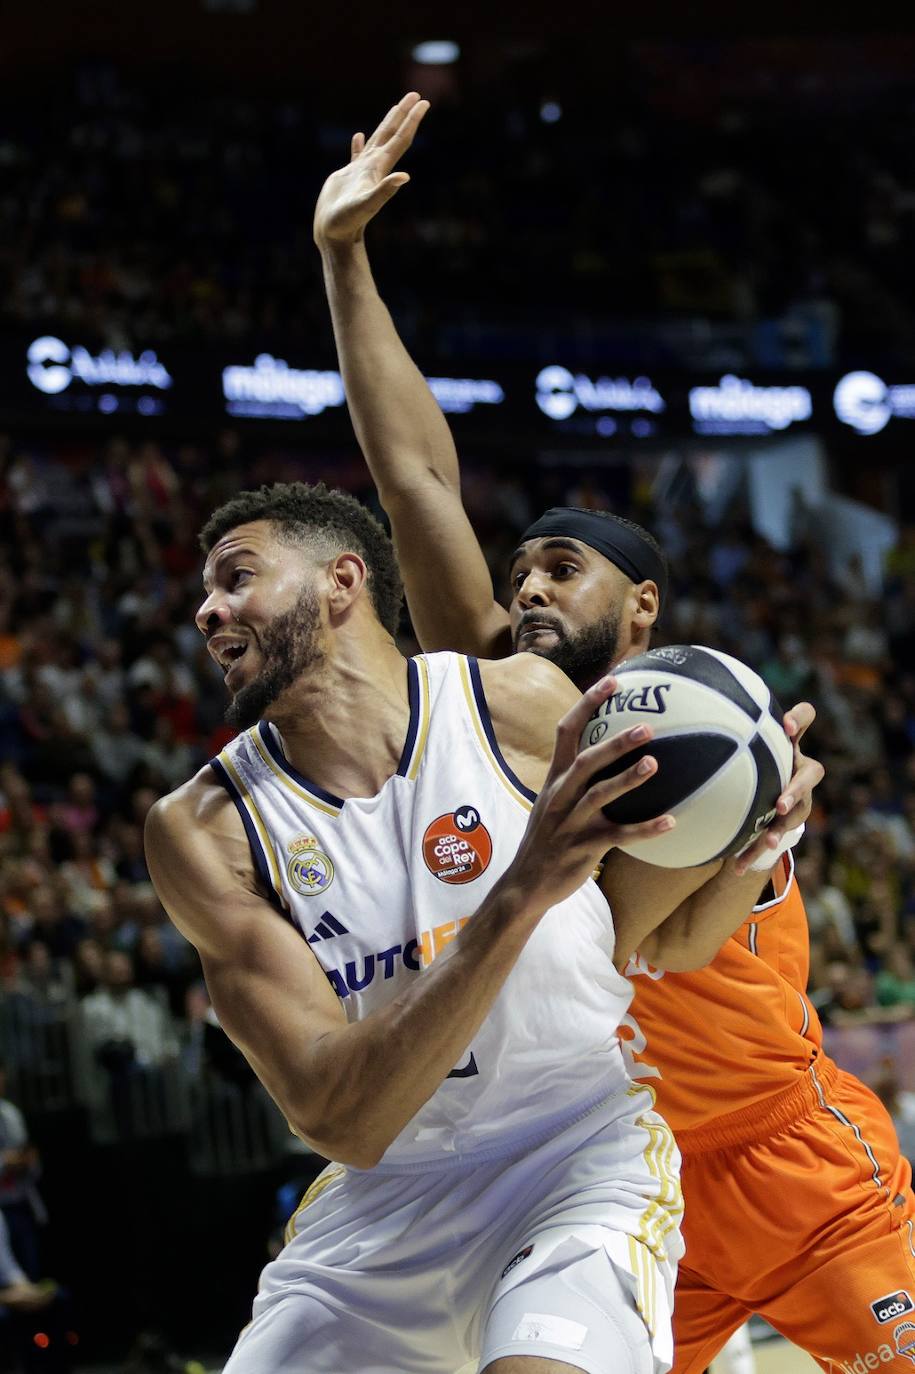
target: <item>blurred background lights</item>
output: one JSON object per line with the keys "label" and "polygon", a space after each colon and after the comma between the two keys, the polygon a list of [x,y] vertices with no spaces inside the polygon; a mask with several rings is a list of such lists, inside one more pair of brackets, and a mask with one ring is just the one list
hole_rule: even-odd
{"label": "blurred background lights", "polygon": [[460,46],[452,40],[441,39],[424,41],[416,45],[412,51],[412,56],[415,61],[422,64],[439,66],[452,64],[457,61],[460,55]]}
{"label": "blurred background lights", "polygon": [[562,107],[556,100],[545,100],[540,107],[540,118],[544,123],[553,124],[558,122],[562,116]]}

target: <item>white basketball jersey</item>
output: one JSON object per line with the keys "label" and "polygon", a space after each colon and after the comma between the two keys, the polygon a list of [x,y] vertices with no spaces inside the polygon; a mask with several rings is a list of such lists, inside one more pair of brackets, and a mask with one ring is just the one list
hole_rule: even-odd
{"label": "white basketball jersey", "polygon": [[[408,662],[410,721],[400,766],[375,797],[340,799],[314,785],[288,764],[277,728],[263,721],[234,740],[211,765],[239,808],[260,877],[278,908],[298,928],[324,970],[350,1022],[363,1018],[387,1003],[445,951],[515,857],[534,797],[505,763],[494,735],[476,661],[449,652],[414,658]],[[546,911],[466,1054],[387,1151],[381,1166],[443,1159],[443,1153],[497,1152],[542,1134],[615,1092],[625,1092],[630,1085],[616,1031],[632,997],[631,984],[612,967],[614,936],[610,908],[591,879],[571,897]]]}

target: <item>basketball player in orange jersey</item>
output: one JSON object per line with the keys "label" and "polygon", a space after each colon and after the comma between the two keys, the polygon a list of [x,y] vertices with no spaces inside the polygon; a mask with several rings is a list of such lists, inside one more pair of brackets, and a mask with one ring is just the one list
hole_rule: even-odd
{"label": "basketball player in orange jersey", "polygon": [[[872,1092],[836,1066],[823,1051],[821,1027],[806,994],[809,932],[785,836],[805,818],[819,766],[799,756],[775,823],[734,866],[741,872],[767,852],[776,858],[768,892],[705,969],[692,971],[677,940],[632,937],[630,1043],[638,1071],[657,1090],[658,1106],[674,1129],[683,1155],[686,1255],[678,1280],[675,1313],[675,1374],[700,1374],[751,1312],[758,1312],[829,1371],[911,1370],[915,1362],[915,1198],[890,1118]],[[416,633],[425,650],[454,648],[488,657],[527,651],[559,662],[582,687],[619,660],[646,650],[659,607],[658,565],[638,551],[658,548],[637,526],[592,512],[553,511],[529,530],[512,559],[510,613],[494,601],[487,566],[461,503],[457,458],[448,425],[401,342],[373,282],[364,244],[364,226],[409,178],[396,169],[429,105],[413,93],[393,108],[370,138],[354,135],[351,162],[328,179],[318,201],[314,225],[353,423],[392,525]],[[785,722],[795,737],[810,708],[795,708]],[[624,902],[615,911],[619,941],[627,941]]]}

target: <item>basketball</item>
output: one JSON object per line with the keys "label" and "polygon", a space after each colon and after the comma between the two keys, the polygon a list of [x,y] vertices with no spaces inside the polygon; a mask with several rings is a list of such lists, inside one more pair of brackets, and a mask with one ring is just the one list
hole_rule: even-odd
{"label": "basketball", "polygon": [[636,789],[603,808],[609,820],[623,824],[636,823],[670,812],[678,822],[672,832],[620,848],[653,865],[675,868],[696,866],[735,854],[772,820],[776,802],[792,774],[793,747],[783,728],[781,710],[762,678],[738,660],[719,651],[699,646],[679,645],[656,649],[621,663],[615,671],[619,687],[587,724],[580,739],[582,749],[645,722],[652,727],[653,739],[623,755],[615,764],[595,775],[595,780],[616,775],[647,754],[657,759],[658,771]]}

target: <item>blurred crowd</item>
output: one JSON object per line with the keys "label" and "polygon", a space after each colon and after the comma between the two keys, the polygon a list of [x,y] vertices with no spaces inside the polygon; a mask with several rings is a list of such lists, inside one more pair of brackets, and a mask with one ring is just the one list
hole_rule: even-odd
{"label": "blurred crowd", "polygon": [[[493,52],[491,72],[434,73],[434,109],[409,160],[413,182],[371,231],[402,327],[413,345],[483,354],[547,348],[620,321],[795,321],[802,367],[867,353],[872,367],[884,356],[911,353],[915,223],[910,82],[899,81],[898,51],[890,41],[869,54],[865,82],[857,44],[834,41],[796,47],[626,45],[601,55],[599,72],[581,52],[565,78],[560,53],[540,62]],[[356,90],[335,90],[332,119],[316,91],[220,91],[200,72],[141,81],[106,64],[86,64],[37,103],[0,95],[4,189],[0,197],[0,318],[9,327],[67,329],[81,340],[141,348],[179,338],[229,340],[257,347],[330,346],[310,228],[313,203],[322,178],[349,156],[349,135],[383,113]],[[663,338],[676,355],[676,332],[662,332],[652,345],[663,363]]]}
{"label": "blurred crowd", "polygon": [[[378,508],[364,468],[352,455],[321,458],[257,447],[229,430],[208,444],[160,445],[150,441],[0,442],[0,1058],[8,1064],[15,1099],[39,1113],[77,1104],[94,1142],[123,1144],[182,1136],[202,1172],[244,1175],[287,1159],[295,1141],[214,1019],[195,952],[168,921],[149,880],[143,852],[143,819],[155,798],[180,784],[229,740],[223,683],[192,620],[202,595],[196,532],[214,506],[257,481],[325,477]],[[799,517],[790,549],[777,551],[753,530],[739,492],[722,520],[709,524],[698,491],[679,483],[676,498],[656,507],[637,463],[581,473],[529,466],[522,473],[469,463],[463,490],[501,596],[517,535],[543,506],[564,502],[624,512],[654,530],[671,560],[671,590],[657,642],[701,642],[720,647],[757,667],[784,707],[809,697],[819,713],[808,747],[827,767],[796,861],[811,925],[811,997],[832,1032],[865,1026],[882,1046],[866,1075],[893,1114],[904,1152],[915,1159],[915,1085],[901,1040],[915,1024],[915,525],[903,529],[886,562],[883,585],[876,599],[855,558],[837,572],[816,540],[816,529]],[[0,1308],[30,1359],[34,1320],[53,1333],[66,1370],[72,1321],[68,1296],[20,1262],[23,1272],[0,1265]],[[22,1166],[0,1149],[0,1208],[37,1242],[36,1157],[11,1103],[0,1101],[17,1130]],[[417,650],[406,615],[399,636],[405,653]]]}
{"label": "blurred crowd", "polygon": [[[209,1014],[195,954],[167,920],[149,881],[143,854],[143,819],[155,798],[181,783],[231,736],[223,720],[225,690],[192,619],[201,594],[195,532],[211,508],[256,477],[292,475],[289,461],[245,452],[234,433],[225,433],[212,449],[110,440],[98,449],[6,446],[0,459],[0,981],[4,993],[48,1000],[79,999],[89,1048],[113,1075],[135,1062],[156,1065],[182,1052],[176,1027],[200,1027]],[[654,529],[672,560],[672,590],[661,639],[714,644],[756,666],[785,707],[809,697],[819,712],[809,746],[828,768],[797,860],[812,928],[812,995],[826,1022],[915,1016],[915,527],[905,530],[887,562],[882,595],[874,601],[855,560],[837,577],[823,552],[802,530],[789,552],[774,551],[746,522],[739,501],[722,523],[711,528],[690,497],[657,512],[645,506],[636,485],[627,511]],[[469,467],[465,495],[501,589],[509,550],[541,501],[611,505],[599,480],[540,483]],[[363,472],[353,465],[357,495],[375,500]],[[404,621],[403,648],[415,648]]]}
{"label": "blurred crowd", "polygon": [[[491,38],[453,71],[408,77],[434,104],[408,163],[412,181],[371,227],[372,259],[405,340],[416,354],[441,359],[600,358],[603,367],[899,368],[915,364],[915,129],[909,40],[702,41],[510,49]],[[169,922],[150,883],[143,852],[143,820],[156,798],[180,784],[230,740],[222,681],[192,620],[202,594],[196,533],[214,506],[260,481],[325,478],[379,509],[361,462],[353,453],[307,453],[229,430],[201,441],[0,435],[0,1368],[7,1321],[39,1311],[48,1330],[74,1341],[66,1292],[41,1284],[36,1235],[44,1223],[40,1158],[6,1089],[31,1120],[78,1107],[93,1145],[183,1138],[196,1177],[251,1173],[289,1152],[291,1136],[214,1020],[196,953]],[[45,331],[91,347],[158,348],[173,341],[333,361],[333,346],[310,226],[322,179],[348,156],[351,132],[371,127],[387,100],[352,83],[326,100],[320,85],[221,87],[213,72],[129,71],[86,61],[36,95],[12,79],[0,94],[0,337]],[[465,463],[463,492],[501,597],[516,536],[546,506],[565,503],[611,509],[651,528],[671,559],[671,596],[655,641],[713,644],[756,667],[785,708],[807,697],[819,712],[807,748],[827,766],[796,862],[811,931],[810,996],[831,1033],[877,1037],[866,1076],[892,1112],[905,1154],[915,1159],[915,1054],[903,1066],[901,1045],[915,1046],[915,525],[902,528],[877,589],[856,558],[839,568],[799,507],[787,549],[775,549],[753,528],[742,491],[712,522],[700,490],[686,481],[657,494],[634,462],[516,468],[509,452],[500,466]],[[400,638],[405,653],[418,650],[405,613]]]}

